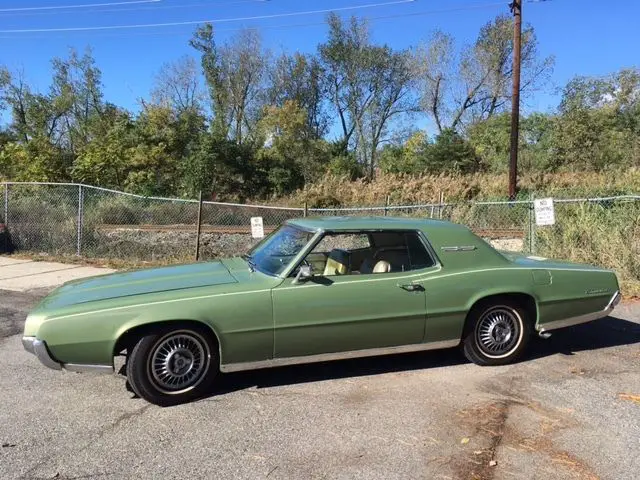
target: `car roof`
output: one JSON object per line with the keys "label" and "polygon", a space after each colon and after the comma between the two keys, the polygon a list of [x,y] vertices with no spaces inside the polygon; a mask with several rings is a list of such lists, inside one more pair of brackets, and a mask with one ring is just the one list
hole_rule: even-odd
{"label": "car roof", "polygon": [[438,230],[468,230],[464,226],[446,221],[422,218],[394,217],[388,217],[372,216],[368,217],[352,216],[327,216],[325,217],[309,217],[289,220],[285,223],[292,225],[297,226],[306,230],[352,231],[365,230],[422,230],[427,232]]}

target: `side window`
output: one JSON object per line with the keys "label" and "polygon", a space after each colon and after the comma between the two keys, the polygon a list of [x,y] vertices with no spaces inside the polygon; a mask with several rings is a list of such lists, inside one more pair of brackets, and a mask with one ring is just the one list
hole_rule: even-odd
{"label": "side window", "polygon": [[372,234],[374,247],[373,252],[374,272],[384,270],[387,272],[403,272],[425,268],[432,266],[435,264],[425,247],[417,232],[381,232]]}
{"label": "side window", "polygon": [[305,257],[305,263],[311,266],[315,275],[328,276],[370,274],[379,274],[404,272],[426,268],[436,265],[417,232],[409,231],[373,231],[365,233],[330,233],[325,235],[309,254]]}
{"label": "side window", "polygon": [[426,268],[436,265],[435,262],[427,251],[417,232],[409,232],[405,234],[405,238],[411,267],[412,270]]}
{"label": "side window", "polygon": [[306,257],[305,262],[312,267],[313,272],[318,275],[327,276],[359,274],[364,259],[371,256],[371,246],[368,233],[327,233]]}
{"label": "side window", "polygon": [[369,239],[366,234],[326,234],[317,245],[316,245],[311,253],[328,253],[335,249],[339,249],[349,251],[361,249],[370,247]]}

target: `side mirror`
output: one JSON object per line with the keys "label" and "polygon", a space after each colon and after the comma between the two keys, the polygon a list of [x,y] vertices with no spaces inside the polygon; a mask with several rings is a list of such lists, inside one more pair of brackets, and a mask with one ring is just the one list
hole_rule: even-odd
{"label": "side mirror", "polygon": [[297,274],[294,280],[293,284],[303,283],[312,277],[313,275],[312,267],[309,265],[301,265]]}

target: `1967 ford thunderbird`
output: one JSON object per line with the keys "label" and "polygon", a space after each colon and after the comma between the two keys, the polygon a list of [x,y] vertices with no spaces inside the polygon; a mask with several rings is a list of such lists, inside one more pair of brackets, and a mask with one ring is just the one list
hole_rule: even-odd
{"label": "1967 ford thunderbird", "polygon": [[301,218],[286,222],[243,256],[216,261],[112,274],[65,284],[46,297],[26,319],[23,346],[48,367],[59,370],[113,372],[114,356],[126,354],[126,374],[131,387],[140,397],[160,405],[173,405],[201,396],[221,371],[225,372],[302,363],[461,346],[466,358],[480,365],[502,365],[520,358],[534,332],[546,338],[552,330],[606,317],[621,299],[617,279],[611,270],[497,251],[465,227],[444,221],[398,218]]}

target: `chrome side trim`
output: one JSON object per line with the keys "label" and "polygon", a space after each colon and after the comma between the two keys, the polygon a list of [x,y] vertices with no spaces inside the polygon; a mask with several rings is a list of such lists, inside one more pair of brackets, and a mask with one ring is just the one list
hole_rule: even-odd
{"label": "chrome side trim", "polygon": [[48,350],[45,342],[37,339],[33,340],[33,345],[35,354],[42,364],[49,368],[56,370],[61,370],[61,364],[54,360],[51,356]]}
{"label": "chrome side trim", "polygon": [[440,341],[426,343],[360,350],[303,356],[269,359],[269,360],[249,362],[226,364],[220,366],[220,370],[225,373],[284,366],[302,364],[357,358],[423,351],[450,348],[460,345],[460,339]]}
{"label": "chrome side trim", "polygon": [[36,339],[35,337],[23,337],[22,340],[22,344],[24,349],[28,352],[32,354],[35,354],[35,350],[33,344]]}
{"label": "chrome side trim", "polygon": [[611,309],[609,310],[613,310],[620,302],[622,298],[622,297],[619,291],[617,291],[612,297],[609,303],[605,309],[606,310]]}
{"label": "chrome side trim", "polygon": [[445,246],[441,247],[441,250],[448,252],[456,252],[469,251],[473,251],[477,249],[477,247],[472,245],[468,245],[470,246]]}
{"label": "chrome side trim", "polygon": [[604,309],[600,311],[586,314],[565,319],[549,322],[536,326],[536,328],[540,334],[550,330],[554,330],[572,326],[597,320],[606,317],[611,313],[621,300],[621,295],[619,291],[616,291]]}
{"label": "chrome side trim", "polygon": [[68,363],[63,365],[64,369],[71,372],[86,373],[109,374],[114,372],[114,368],[113,365],[107,365],[85,364],[78,364]]}
{"label": "chrome side trim", "polygon": [[63,369],[74,372],[112,373],[114,369],[113,365],[101,365],[79,364],[70,363],[62,364],[53,359],[49,352],[45,342],[34,337],[23,337],[22,342],[24,349],[28,352],[36,355],[40,362],[47,367],[55,370],[59,370]]}

